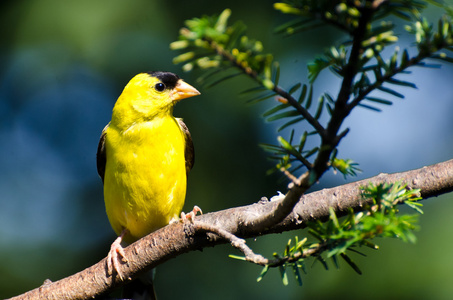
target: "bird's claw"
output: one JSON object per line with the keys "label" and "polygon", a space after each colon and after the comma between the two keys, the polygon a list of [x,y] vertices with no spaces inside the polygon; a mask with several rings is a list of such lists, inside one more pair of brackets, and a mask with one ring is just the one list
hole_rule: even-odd
{"label": "bird's claw", "polygon": [[121,280],[123,279],[123,275],[121,271],[120,270],[120,259],[123,263],[127,263],[127,259],[125,254],[124,249],[121,245],[122,237],[124,236],[119,236],[112,244],[110,250],[107,257],[107,271],[108,275],[113,275],[114,272],[116,272]]}
{"label": "bird's claw", "polygon": [[179,222],[183,222],[187,220],[193,222],[194,217],[196,216],[199,211],[200,215],[203,214],[202,210],[198,206],[194,206],[193,210],[187,214],[183,212],[181,212],[180,219],[179,219],[176,217],[172,218],[169,222],[169,224],[171,224]]}
{"label": "bird's claw", "polygon": [[192,211],[186,214],[183,212],[181,212],[181,220],[183,221],[188,220],[192,222],[193,222],[194,217],[196,216],[199,211],[201,215],[202,214],[203,214],[201,209],[197,206],[195,205]]}

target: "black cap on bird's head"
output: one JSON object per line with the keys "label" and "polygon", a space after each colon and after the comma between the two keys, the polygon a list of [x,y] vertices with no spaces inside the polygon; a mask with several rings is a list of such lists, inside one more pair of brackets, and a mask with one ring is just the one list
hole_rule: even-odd
{"label": "black cap on bird's head", "polygon": [[155,85],[155,89],[162,93],[165,89],[170,91],[169,97],[173,103],[177,102],[183,99],[198,95],[201,93],[193,87],[182,80],[179,76],[175,74],[170,72],[154,71],[144,73],[152,77],[159,79],[160,83]]}
{"label": "black cap on bird's head", "polygon": [[154,71],[145,72],[151,76],[158,78],[162,83],[164,83],[167,89],[174,89],[176,86],[179,79],[180,81],[180,77],[179,76],[175,74],[170,72]]}

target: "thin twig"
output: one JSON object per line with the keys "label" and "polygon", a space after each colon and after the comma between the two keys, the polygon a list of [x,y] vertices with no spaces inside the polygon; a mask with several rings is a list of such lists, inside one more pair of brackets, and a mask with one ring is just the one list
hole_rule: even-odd
{"label": "thin twig", "polygon": [[263,265],[267,264],[268,260],[262,256],[254,253],[252,249],[248,247],[244,239],[239,238],[233,234],[217,226],[203,222],[198,221],[194,221],[193,225],[195,230],[200,231],[211,232],[228,241],[229,241],[232,246],[239,250],[244,254],[247,261],[252,262],[259,265]]}
{"label": "thin twig", "polygon": [[223,229],[218,226],[199,221],[194,221],[193,224],[195,230],[198,231],[210,232],[215,234],[224,240],[229,241],[232,246],[240,251],[245,255],[244,260],[259,265],[263,266],[267,265],[270,267],[277,267],[286,263],[289,263],[297,261],[303,258],[306,258],[312,256],[317,253],[320,253],[325,250],[327,243],[322,243],[313,245],[309,248],[298,252],[290,256],[278,257],[279,258],[270,259],[266,258],[259,254],[254,253],[254,252],[246,243],[246,241]]}
{"label": "thin twig", "polygon": [[290,179],[292,183],[296,185],[300,185],[301,183],[297,177],[295,176],[285,168],[281,166],[280,171],[283,173],[289,178],[287,179]]}
{"label": "thin twig", "polygon": [[359,92],[359,93],[348,105],[348,110],[350,111],[362,101],[366,96],[377,88],[381,86],[384,82],[390,79],[394,76],[402,72],[406,69],[415,65],[419,63],[424,59],[430,56],[426,53],[422,53],[420,52],[417,56],[412,58],[408,60],[406,64],[393,69],[390,73],[386,74],[381,78],[374,83],[363,90]]}
{"label": "thin twig", "polygon": [[318,244],[312,245],[311,247],[298,252],[290,256],[286,256],[273,259],[267,259],[267,265],[270,267],[277,267],[282,265],[286,263],[290,263],[295,262],[304,258],[307,258],[317,254],[323,252],[327,246],[327,243],[320,243]]}
{"label": "thin twig", "polygon": [[273,91],[288,100],[288,103],[296,109],[319,134],[323,137],[326,133],[326,129],[319,123],[317,119],[312,116],[308,111],[307,109],[306,109],[290,94],[278,86],[274,86]]}
{"label": "thin twig", "polygon": [[[273,91],[287,100],[289,104],[293,107],[306,119],[308,123],[312,125],[313,127],[321,136],[325,134],[325,130],[323,126],[316,119],[291,95],[280,87],[278,86],[274,86]],[[211,40],[206,39],[210,45],[216,52],[218,54],[229,61],[232,65],[239,69],[244,73],[260,84],[262,84],[262,80],[259,75],[256,71],[249,67],[245,67],[237,61],[236,57],[222,47],[221,47],[215,42]]]}

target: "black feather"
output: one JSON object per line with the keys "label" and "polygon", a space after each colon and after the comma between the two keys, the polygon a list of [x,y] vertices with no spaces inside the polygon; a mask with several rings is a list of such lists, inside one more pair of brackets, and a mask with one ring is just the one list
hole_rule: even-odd
{"label": "black feather", "polygon": [[154,77],[156,77],[163,83],[164,83],[167,89],[171,89],[175,88],[176,85],[179,79],[180,79],[178,75],[175,74],[170,72],[155,71],[146,72],[146,73]]}

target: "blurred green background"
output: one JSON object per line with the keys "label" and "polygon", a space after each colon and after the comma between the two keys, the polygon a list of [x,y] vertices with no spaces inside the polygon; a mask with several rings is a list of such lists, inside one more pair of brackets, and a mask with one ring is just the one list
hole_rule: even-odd
{"label": "blurred green background", "polygon": [[[0,3],[1,42],[0,47],[0,266],[0,298],[10,297],[39,286],[47,278],[54,281],[84,269],[104,258],[115,236],[105,215],[101,182],[96,173],[95,156],[100,131],[110,119],[113,104],[130,78],[141,71],[162,70],[175,72],[197,88],[196,73],[183,74],[180,67],[171,63],[176,53],[169,50],[169,44],[176,39],[184,20],[206,14],[217,14],[227,7],[233,10],[232,20],[243,20],[248,26],[248,35],[262,41],[267,52],[273,52],[282,67],[281,83],[285,89],[306,78],[306,64],[327,47],[343,38],[337,31],[326,28],[288,38],[275,35],[272,30],[284,21],[284,17],[272,9],[272,1],[191,1],[102,0],[96,1],[19,0]],[[308,268],[308,275],[303,276],[304,286],[300,288],[293,279],[288,287],[282,286],[277,269],[270,272],[261,283],[255,282],[261,268],[228,258],[227,254],[240,254],[226,245],[183,255],[157,268],[156,287],[159,299],[174,299],[181,296],[188,299],[450,299],[453,294],[452,256],[453,236],[453,194],[425,201],[425,215],[421,216],[421,228],[416,246],[395,240],[378,240],[380,251],[363,250],[369,257],[353,256],[365,275],[359,276],[346,265],[326,271],[318,264]],[[252,203],[285,190],[285,182],[264,174],[272,165],[258,146],[260,142],[276,142],[278,124],[265,123],[260,115],[273,101],[249,106],[239,92],[254,83],[242,76],[209,89],[200,88],[201,96],[183,101],[175,108],[175,115],[184,118],[192,133],[196,149],[196,164],[190,176],[185,211],[197,204],[206,212]],[[447,64],[440,69],[413,69],[413,74],[403,78],[414,81],[420,88],[399,90],[407,96],[378,113],[358,108],[345,123],[352,130],[340,147],[339,156],[359,161],[362,172],[357,179],[370,177],[382,172],[396,172],[417,168],[452,158],[453,138],[453,66]],[[248,241],[255,251],[270,257],[275,250],[281,251],[287,239],[304,232],[289,232]],[[338,91],[338,78],[325,72],[315,87],[316,97],[326,90],[334,94]],[[342,176],[328,173],[315,188],[335,186],[346,182]],[[441,16],[438,8],[427,11],[431,21]],[[400,41],[402,46],[410,45],[411,41],[402,33]]]}

